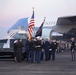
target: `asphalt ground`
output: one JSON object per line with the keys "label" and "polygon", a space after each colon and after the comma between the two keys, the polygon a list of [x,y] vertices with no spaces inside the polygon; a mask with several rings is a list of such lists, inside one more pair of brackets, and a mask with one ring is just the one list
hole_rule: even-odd
{"label": "asphalt ground", "polygon": [[43,62],[42,60],[40,64],[34,63],[27,63],[25,60],[20,63],[18,63],[14,62],[14,59],[7,59],[3,58],[5,59],[0,59],[0,75],[76,75],[76,59],[75,61],[71,61],[71,55],[70,51],[66,51],[62,53],[58,53],[58,55],[56,52],[56,60],[54,61],[51,60],[47,61],[43,60]]}

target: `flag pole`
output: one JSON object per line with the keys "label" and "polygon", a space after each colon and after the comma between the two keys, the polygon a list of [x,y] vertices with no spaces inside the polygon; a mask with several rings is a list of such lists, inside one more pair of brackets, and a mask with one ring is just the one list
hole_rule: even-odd
{"label": "flag pole", "polygon": [[47,17],[44,17],[44,23],[46,18]]}
{"label": "flag pole", "polygon": [[[34,23],[33,32],[34,30],[33,34],[33,37],[35,37],[35,20]],[[33,10],[34,13],[34,7],[32,8]],[[34,19],[35,19],[35,18],[34,17]]]}

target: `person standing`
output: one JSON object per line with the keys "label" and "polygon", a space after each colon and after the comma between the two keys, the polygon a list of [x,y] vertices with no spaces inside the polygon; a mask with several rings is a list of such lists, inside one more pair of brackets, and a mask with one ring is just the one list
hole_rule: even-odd
{"label": "person standing", "polygon": [[76,60],[75,59],[75,43],[74,38],[71,38],[71,49],[72,61]]}
{"label": "person standing", "polygon": [[45,61],[48,61],[49,59],[49,53],[50,45],[49,38],[47,36],[45,40],[44,47],[45,57]]}
{"label": "person standing", "polygon": [[52,59],[54,62],[55,58],[55,52],[57,48],[57,44],[56,40],[53,40],[53,42],[51,42],[52,54]]}
{"label": "person standing", "polygon": [[25,44],[25,48],[26,56],[26,62],[30,62],[30,39],[28,37]]}
{"label": "person standing", "polygon": [[17,48],[17,55],[16,53],[17,57],[17,62],[21,62],[22,60],[22,50],[23,46],[22,39],[18,39]]}
{"label": "person standing", "polygon": [[40,63],[41,59],[41,54],[42,50],[41,39],[40,37],[37,37],[37,41],[35,42],[36,52],[36,59],[37,63]]}
{"label": "person standing", "polygon": [[41,58],[41,60],[44,60],[44,44],[45,42],[43,38],[41,42],[42,47]]}
{"label": "person standing", "polygon": [[50,43],[49,54],[49,60],[51,60],[52,56],[52,49],[51,44],[53,41],[54,40],[50,39]]}
{"label": "person standing", "polygon": [[30,53],[31,59],[31,63],[35,62],[35,47],[34,40],[33,36],[30,40]]}
{"label": "person standing", "polygon": [[14,59],[16,63],[17,61],[16,57],[17,51],[17,46],[18,40],[15,40],[14,43]]}

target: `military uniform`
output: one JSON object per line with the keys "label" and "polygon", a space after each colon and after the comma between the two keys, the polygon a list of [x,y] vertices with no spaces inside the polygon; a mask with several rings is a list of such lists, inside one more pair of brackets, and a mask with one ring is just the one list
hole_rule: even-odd
{"label": "military uniform", "polygon": [[28,40],[26,40],[25,47],[26,51],[25,49],[26,55],[26,61],[29,62],[30,62],[30,41]]}
{"label": "military uniform", "polygon": [[32,64],[35,60],[35,46],[33,38],[30,42],[30,50],[31,60]]}
{"label": "military uniform", "polygon": [[37,40],[35,43],[36,47],[35,45],[36,49],[36,59],[37,63],[40,63],[41,59],[41,53],[42,49],[41,40]]}

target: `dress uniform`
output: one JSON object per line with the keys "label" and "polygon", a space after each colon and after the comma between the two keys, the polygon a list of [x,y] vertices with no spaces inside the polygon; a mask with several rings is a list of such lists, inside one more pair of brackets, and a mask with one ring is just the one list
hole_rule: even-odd
{"label": "dress uniform", "polygon": [[40,63],[41,59],[41,52],[42,50],[41,39],[40,37],[37,37],[37,41],[35,43],[36,47],[35,45],[36,49],[36,59],[37,63]]}
{"label": "dress uniform", "polygon": [[30,62],[30,42],[29,37],[26,41],[25,46],[26,58],[26,62]]}
{"label": "dress uniform", "polygon": [[30,50],[31,62],[33,63],[35,60],[35,47],[34,40],[35,39],[31,38],[30,45]]}

